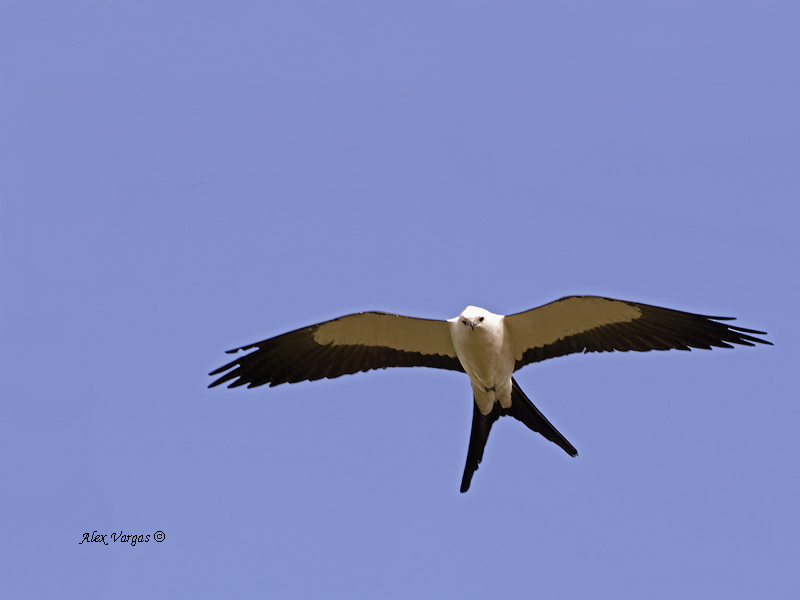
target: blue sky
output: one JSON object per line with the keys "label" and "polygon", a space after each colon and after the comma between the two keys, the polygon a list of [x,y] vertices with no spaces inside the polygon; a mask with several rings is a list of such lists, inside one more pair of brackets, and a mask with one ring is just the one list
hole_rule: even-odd
{"label": "blue sky", "polygon": [[[466,598],[787,598],[798,589],[800,415],[798,285],[800,206],[800,8],[794,2],[555,2],[132,2],[26,0],[0,4],[0,577],[12,597]],[[463,374],[423,369],[396,369],[269,389],[209,390],[207,373],[227,360],[222,351],[344,314],[372,309],[430,318],[453,318],[469,303],[508,315],[571,294],[595,294],[740,319],[736,324],[767,331],[774,346],[730,350],[573,356],[528,366],[516,378],[534,402],[581,453],[575,460],[510,418],[497,422],[469,493],[459,494],[473,408],[468,380]],[[80,544],[84,531],[165,536],[164,542]]]}

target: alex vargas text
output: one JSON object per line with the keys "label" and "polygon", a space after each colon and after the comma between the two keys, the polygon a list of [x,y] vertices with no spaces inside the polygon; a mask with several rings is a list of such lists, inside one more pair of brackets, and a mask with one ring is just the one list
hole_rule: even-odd
{"label": "alex vargas text", "polygon": [[130,543],[133,547],[138,543],[146,543],[150,541],[150,535],[139,535],[123,534],[123,532],[109,534],[98,534],[96,530],[91,533],[83,533],[82,541],[78,544],[82,544],[85,542],[101,542],[106,545],[108,545],[107,537],[110,537],[112,542]]}

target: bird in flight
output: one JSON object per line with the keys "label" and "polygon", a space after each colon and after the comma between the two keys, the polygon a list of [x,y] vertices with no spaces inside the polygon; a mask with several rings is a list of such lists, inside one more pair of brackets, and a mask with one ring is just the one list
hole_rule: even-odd
{"label": "bird in flight", "polygon": [[460,491],[466,493],[480,462],[492,426],[500,416],[512,416],[574,457],[578,450],[546,419],[519,387],[511,374],[527,364],[570,354],[591,352],[710,349],[714,347],[733,348],[732,344],[751,346],[772,343],[754,336],[766,333],[721,323],[733,318],[706,316],[643,304],[594,296],[569,296],[531,310],[505,317],[471,305],[458,316],[448,320],[429,320],[379,312],[351,314],[228,351],[232,353],[254,350],[211,372],[210,376],[221,375],[209,387],[229,382],[228,387],[274,385],[329,378],[376,369],[423,366],[464,372],[469,376],[474,398],[471,435]]}

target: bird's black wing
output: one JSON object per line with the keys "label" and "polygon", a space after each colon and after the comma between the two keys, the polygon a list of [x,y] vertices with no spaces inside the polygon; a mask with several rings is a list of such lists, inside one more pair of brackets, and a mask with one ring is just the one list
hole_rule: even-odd
{"label": "bird's black wing", "polygon": [[300,329],[259,342],[228,351],[233,354],[241,351],[254,350],[211,372],[211,376],[223,374],[208,386],[213,387],[230,381],[229,387],[271,385],[337,377],[347,374],[390,367],[410,367],[419,366],[464,371],[452,345],[448,321],[420,319],[379,312],[365,312],[346,316]]}
{"label": "bird's black wing", "polygon": [[511,338],[516,370],[527,364],[573,353],[595,352],[667,350],[671,349],[688,350],[692,348],[709,349],[713,347],[732,348],[731,344],[753,346],[757,343],[772,345],[767,341],[754,336],[766,333],[721,323],[734,319],[695,314],[638,303],[591,296],[570,296],[525,312],[505,317],[506,331]]}

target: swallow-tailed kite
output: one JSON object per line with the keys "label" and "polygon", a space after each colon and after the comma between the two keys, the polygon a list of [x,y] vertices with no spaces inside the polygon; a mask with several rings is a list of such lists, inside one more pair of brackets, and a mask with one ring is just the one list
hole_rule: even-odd
{"label": "swallow-tailed kite", "polygon": [[472,428],[460,492],[466,492],[482,458],[491,427],[499,417],[510,415],[575,457],[577,451],[525,395],[511,374],[527,364],[574,353],[659,350],[721,347],[732,348],[731,344],[754,346],[754,342],[772,344],[753,335],[766,333],[719,323],[732,318],[705,316],[637,303],[592,296],[570,296],[522,313],[503,316],[470,305],[457,317],[446,321],[415,318],[379,312],[367,312],[348,315],[228,351],[232,353],[256,349],[211,372],[211,376],[223,374],[208,387],[232,381],[227,387],[273,385],[340,376],[373,369],[422,366],[465,372],[469,376],[474,396]]}

